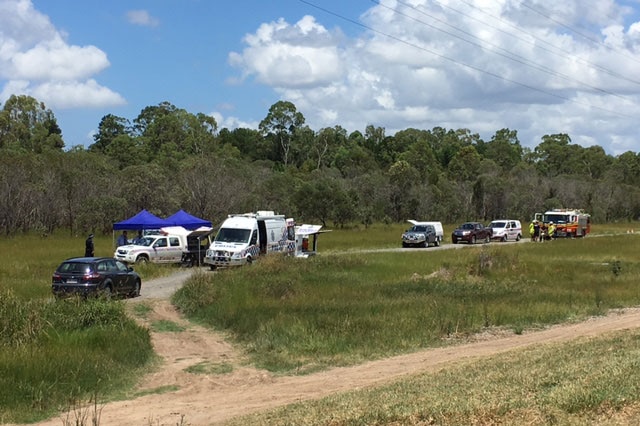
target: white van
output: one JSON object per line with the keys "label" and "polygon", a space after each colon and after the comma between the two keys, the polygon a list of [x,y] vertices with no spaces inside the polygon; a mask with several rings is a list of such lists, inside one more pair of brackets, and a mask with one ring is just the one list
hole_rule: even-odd
{"label": "white van", "polygon": [[204,258],[204,263],[209,265],[212,270],[218,267],[238,266],[250,263],[261,255],[276,252],[291,254],[295,252],[295,224],[293,219],[288,219],[283,215],[277,215],[272,211],[259,211],[255,213],[250,213],[229,215],[220,227]]}
{"label": "white van", "polygon": [[522,228],[520,220],[504,219],[491,221],[488,227],[492,229],[492,234],[491,239],[495,240],[504,241],[512,240],[519,241],[522,237]]}
{"label": "white van", "polygon": [[444,237],[443,231],[443,227],[441,223],[442,222],[430,221],[424,221],[408,220],[408,222],[414,225],[431,225],[435,228],[436,232],[436,236],[438,240],[438,242],[442,242]]}

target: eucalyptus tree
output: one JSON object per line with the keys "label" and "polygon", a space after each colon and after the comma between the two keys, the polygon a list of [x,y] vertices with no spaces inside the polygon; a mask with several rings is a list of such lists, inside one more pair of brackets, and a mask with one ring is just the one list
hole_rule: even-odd
{"label": "eucalyptus tree", "polygon": [[335,153],[332,166],[338,169],[344,178],[353,178],[363,174],[371,173],[380,169],[380,168],[374,157],[373,153],[361,145],[349,141],[348,143],[338,147]]}
{"label": "eucalyptus tree", "polygon": [[436,158],[444,170],[446,169],[451,161],[461,148],[470,145],[479,140],[479,136],[476,134],[471,134],[469,130],[465,129],[453,130],[449,130],[439,127],[435,127],[430,132],[431,135],[428,139],[431,145]]}
{"label": "eucalyptus tree", "polygon": [[610,169],[617,171],[617,178],[613,181],[622,182],[631,185],[637,186],[640,185],[640,153],[628,151],[617,156],[612,162]]}
{"label": "eucalyptus tree", "polygon": [[279,157],[276,159],[283,163],[286,168],[289,162],[289,158],[295,133],[297,129],[304,125],[305,119],[302,113],[298,112],[294,104],[288,101],[279,101],[271,106],[266,117],[259,123],[259,129],[265,138],[273,140],[278,149]]}
{"label": "eucalyptus tree", "polygon": [[225,127],[218,132],[218,143],[222,146],[232,146],[238,149],[241,155],[251,161],[261,159],[269,158],[270,151],[264,149],[264,144],[262,136],[258,130],[246,128],[238,128],[230,130]]}
{"label": "eucalyptus tree", "polygon": [[98,130],[93,137],[94,143],[89,146],[89,151],[96,152],[106,153],[112,142],[117,138],[121,136],[126,136],[130,137],[131,133],[131,123],[125,118],[113,115],[114,114],[106,114],[101,120],[98,126]]}
{"label": "eucalyptus tree", "polygon": [[404,147],[403,151],[398,155],[398,159],[407,161],[410,164],[419,172],[422,181],[434,183],[438,178],[441,168],[437,161],[431,145],[429,142],[429,133],[423,130],[410,129],[396,133],[395,137],[398,145]]}
{"label": "eucalyptus tree", "polygon": [[[364,225],[368,226],[377,221],[383,221],[387,216],[390,217],[390,212],[388,212],[389,201],[393,190],[390,184],[388,176],[377,168],[374,167],[363,173],[358,174],[349,179],[345,180],[346,187],[350,194],[352,194],[356,218]],[[365,151],[363,147],[357,146],[354,149]],[[371,154],[367,154],[372,158]]]}
{"label": "eucalyptus tree", "polygon": [[355,217],[355,213],[353,201],[349,196],[346,191],[342,180],[335,179],[335,176],[332,176],[330,171],[324,172],[314,171],[311,176],[310,180],[302,183],[295,191],[293,197],[293,201],[297,211],[303,220],[317,220],[321,222],[325,227],[330,219],[339,224],[344,224],[348,219]]}
{"label": "eucalyptus tree", "polygon": [[473,145],[468,145],[459,149],[459,151],[453,155],[447,169],[450,179],[461,182],[468,181],[473,181],[476,179],[481,164],[482,158]]}
{"label": "eucalyptus tree", "polygon": [[599,146],[589,146],[591,147],[582,148],[579,160],[581,164],[582,174],[592,179],[599,179],[603,177],[613,162],[613,157],[607,155],[603,148]]}
{"label": "eucalyptus tree", "polygon": [[205,152],[211,152],[215,150],[215,133],[217,129],[217,124],[214,118],[200,113],[195,115],[177,107],[168,102],[163,102],[156,106],[150,106],[143,109],[134,121],[134,136],[140,138],[149,158],[154,159],[181,159],[191,155],[201,154]]}
{"label": "eucalyptus tree", "polygon": [[339,148],[347,145],[347,133],[345,129],[340,126],[334,126],[336,127],[322,129],[318,132],[311,149],[314,161],[316,159],[315,169],[320,169],[331,165]]}
{"label": "eucalyptus tree", "polygon": [[412,211],[416,206],[416,195],[413,190],[419,181],[419,172],[412,166],[407,161],[399,160],[392,165],[387,172],[392,189],[389,200],[393,221],[399,221],[407,218],[407,216],[412,216]]}
{"label": "eucalyptus tree", "polygon": [[386,136],[384,127],[376,127],[370,124],[366,126],[365,131],[364,139],[365,145],[371,152],[376,153],[378,146],[382,143]]}
{"label": "eucalyptus tree", "polygon": [[[534,157],[536,166],[539,172],[546,176],[557,176],[563,174],[573,174],[576,170],[575,166],[578,159],[576,149],[572,149],[570,136],[567,134],[554,134],[552,135],[543,135],[541,143],[536,146],[534,150]],[[573,148],[578,148],[574,145]]]}
{"label": "eucalyptus tree", "polygon": [[492,137],[490,141],[485,143],[481,153],[484,157],[493,161],[500,166],[503,171],[507,172],[517,165],[522,159],[523,153],[523,149],[517,136],[517,131],[504,128],[497,131]]}
{"label": "eucalyptus tree", "polygon": [[40,153],[50,150],[61,151],[65,146],[62,136],[62,132],[52,111],[46,107],[44,103],[38,101],[33,97],[25,95],[11,95],[0,111],[0,149],[20,150],[25,152]]}

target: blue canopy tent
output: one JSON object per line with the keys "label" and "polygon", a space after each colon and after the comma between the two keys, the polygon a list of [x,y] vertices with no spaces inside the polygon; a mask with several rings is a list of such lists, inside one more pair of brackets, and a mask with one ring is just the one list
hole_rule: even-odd
{"label": "blue canopy tent", "polygon": [[165,219],[169,226],[181,226],[189,230],[193,230],[202,227],[211,227],[212,223],[211,222],[194,216],[188,213],[183,210],[179,210],[179,211]]}
{"label": "blue canopy tent", "polygon": [[155,229],[159,229],[163,227],[173,225],[164,219],[161,219],[144,209],[132,217],[123,221],[112,224],[114,230],[134,230]]}

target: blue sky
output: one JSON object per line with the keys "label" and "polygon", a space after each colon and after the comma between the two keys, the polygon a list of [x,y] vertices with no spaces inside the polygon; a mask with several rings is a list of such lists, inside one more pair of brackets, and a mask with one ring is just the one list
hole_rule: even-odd
{"label": "blue sky", "polygon": [[256,127],[277,100],[291,100],[313,130],[340,125],[349,131],[363,131],[368,124],[385,128],[388,135],[409,127],[428,129],[438,126],[450,129],[466,128],[487,140],[502,127],[517,130],[522,145],[535,148],[544,134],[565,133],[582,146],[600,145],[611,155],[640,150],[638,123],[640,115],[640,0],[530,0],[240,0],[233,2],[201,0],[111,0],[0,0],[0,103],[13,94],[28,94],[45,103],[56,115],[67,147],[92,144],[92,135],[104,115],[112,114],[133,120],[143,108],[166,101],[194,113],[214,115],[220,128]]}

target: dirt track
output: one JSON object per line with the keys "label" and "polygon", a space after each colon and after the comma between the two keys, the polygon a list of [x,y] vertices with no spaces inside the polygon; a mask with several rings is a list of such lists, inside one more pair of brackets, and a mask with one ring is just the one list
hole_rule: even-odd
{"label": "dirt track", "polygon": [[[230,346],[222,335],[184,321],[166,299],[190,274],[191,270],[185,270],[171,277],[148,281],[143,288],[142,296],[133,302],[143,301],[154,307],[153,313],[148,316],[147,322],[166,320],[185,325],[186,331],[176,333],[152,333],[153,345],[164,361],[159,371],[141,379],[139,391],[152,390],[173,385],[177,391],[154,393],[131,400],[109,403],[101,407],[100,425],[173,425],[178,424],[207,425],[220,423],[239,415],[272,408],[294,402],[319,398],[331,394],[380,384],[411,374],[433,371],[463,360],[488,356],[536,344],[565,342],[580,337],[594,336],[614,331],[640,327],[640,309],[631,309],[613,313],[605,317],[593,318],[582,323],[552,327],[546,330],[518,335],[484,336],[473,342],[451,347],[428,350],[371,362],[352,367],[338,368],[306,376],[276,377],[267,372],[244,366],[241,355]],[[233,366],[233,372],[226,374],[194,374],[186,372],[186,368],[199,364],[208,365],[228,364]],[[39,424],[46,425],[60,425],[64,415]],[[74,412],[68,417],[74,420]]]}

